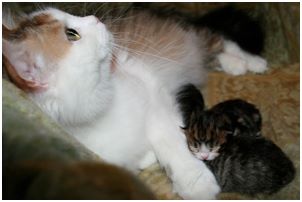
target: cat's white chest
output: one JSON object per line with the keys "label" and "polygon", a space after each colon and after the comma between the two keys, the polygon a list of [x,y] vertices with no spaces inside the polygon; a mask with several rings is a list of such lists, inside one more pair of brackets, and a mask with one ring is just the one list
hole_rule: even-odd
{"label": "cat's white chest", "polygon": [[99,155],[103,159],[108,162],[116,164],[126,168],[135,172],[140,167],[140,163],[151,149],[149,144],[145,135],[146,113],[148,106],[148,97],[144,89],[143,83],[139,83],[133,78],[129,80],[129,77],[118,77],[115,81],[115,91],[116,93],[112,103],[106,114],[87,127],[74,128],[70,131],[75,137],[87,147]]}

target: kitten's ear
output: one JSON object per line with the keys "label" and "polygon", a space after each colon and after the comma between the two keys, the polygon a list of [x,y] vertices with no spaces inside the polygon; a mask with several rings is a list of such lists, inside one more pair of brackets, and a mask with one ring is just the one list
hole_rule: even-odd
{"label": "kitten's ear", "polygon": [[187,135],[187,131],[188,127],[186,126],[182,127],[180,126],[181,131],[186,135]]}
{"label": "kitten's ear", "polygon": [[254,113],[252,116],[253,120],[256,122],[261,122],[261,115],[259,111],[258,113]]}
{"label": "kitten's ear", "polygon": [[237,128],[236,128],[233,133],[233,136],[238,136],[238,135],[240,132],[241,131]]}
{"label": "kitten's ear", "polygon": [[41,90],[47,87],[46,84],[39,81],[38,74],[34,73],[38,70],[36,70],[35,62],[31,55],[21,42],[15,40],[14,35],[14,31],[10,30],[3,25],[2,24],[3,32],[2,48],[3,53],[2,56],[3,66],[9,77],[17,86],[23,90],[28,91],[32,91]]}

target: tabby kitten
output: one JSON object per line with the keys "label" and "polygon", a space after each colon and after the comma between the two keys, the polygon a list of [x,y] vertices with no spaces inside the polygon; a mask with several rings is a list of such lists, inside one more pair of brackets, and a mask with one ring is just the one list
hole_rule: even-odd
{"label": "tabby kitten", "polygon": [[183,117],[185,126],[184,128],[189,149],[196,157],[204,161],[213,173],[223,192],[237,192],[251,195],[261,193],[272,194],[293,180],[295,174],[295,170],[293,164],[280,148],[271,141],[261,136],[261,115],[254,105],[248,103],[242,100],[229,100],[221,103],[208,110],[204,110],[204,103],[203,98],[199,91],[192,85],[186,85],[177,93],[177,98]]}
{"label": "tabby kitten", "polygon": [[259,111],[255,106],[240,99],[229,100],[216,105],[210,110],[205,110],[204,101],[202,96],[198,90],[192,85],[185,85],[179,92],[177,96],[178,103],[180,103],[180,109],[184,119],[185,128],[185,133],[188,134],[187,137],[188,144],[190,151],[194,153],[196,157],[202,160],[212,160],[219,155],[218,151],[220,148],[226,141],[228,136],[246,136],[257,137],[261,135],[261,116]]}
{"label": "tabby kitten", "polygon": [[[240,99],[231,99],[233,100],[228,100],[220,103],[216,105],[209,110],[208,116],[217,122],[218,121],[222,122],[224,128],[229,128],[228,132],[235,136],[261,136],[262,119],[259,110],[252,104]],[[225,116],[220,115],[226,115]]]}

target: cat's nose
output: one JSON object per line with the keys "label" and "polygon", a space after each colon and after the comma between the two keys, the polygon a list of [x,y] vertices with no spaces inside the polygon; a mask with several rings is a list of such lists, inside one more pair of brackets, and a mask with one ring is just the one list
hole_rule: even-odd
{"label": "cat's nose", "polygon": [[207,160],[209,156],[209,154],[205,153],[201,153],[200,156],[202,160]]}
{"label": "cat's nose", "polygon": [[88,16],[84,17],[84,18],[87,22],[91,24],[95,24],[100,23],[100,21],[96,16],[92,15]]}

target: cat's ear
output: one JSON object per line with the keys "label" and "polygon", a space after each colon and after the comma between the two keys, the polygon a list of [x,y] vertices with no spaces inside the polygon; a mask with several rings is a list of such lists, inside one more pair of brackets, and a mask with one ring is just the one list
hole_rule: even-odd
{"label": "cat's ear", "polygon": [[181,125],[180,127],[181,131],[186,134],[186,133],[188,129],[188,127],[186,126],[182,127]]}
{"label": "cat's ear", "polygon": [[3,33],[2,48],[3,53],[2,56],[3,66],[9,77],[18,87],[26,91],[31,91],[42,90],[48,86],[44,83],[40,82],[38,77],[39,75],[35,73],[36,71],[36,66],[35,61],[28,49],[21,41],[17,39],[14,31],[9,29],[2,24]]}
{"label": "cat's ear", "polygon": [[256,113],[252,114],[252,117],[255,122],[261,122],[261,115],[259,111]]}

